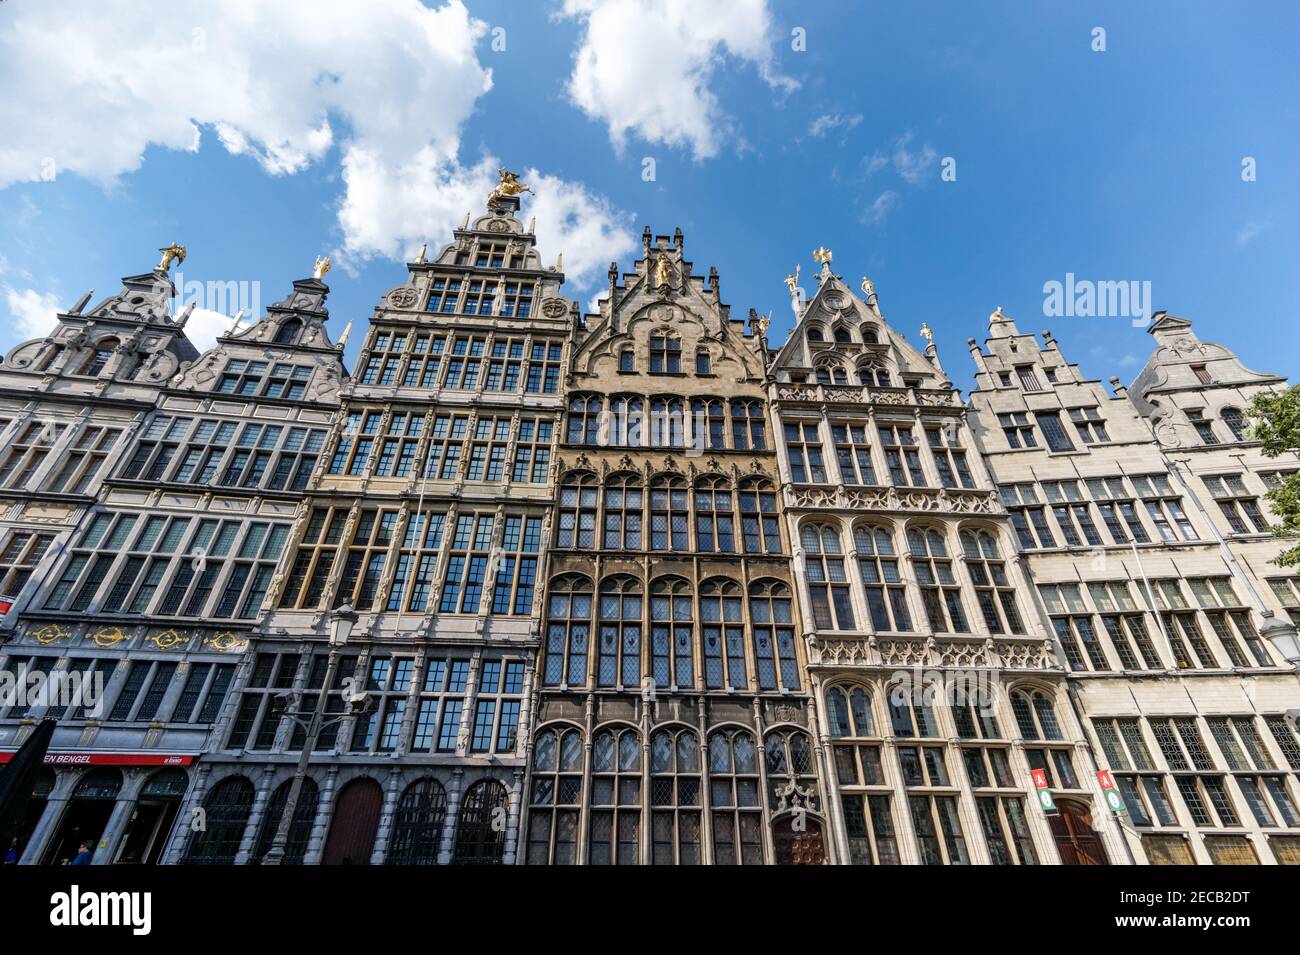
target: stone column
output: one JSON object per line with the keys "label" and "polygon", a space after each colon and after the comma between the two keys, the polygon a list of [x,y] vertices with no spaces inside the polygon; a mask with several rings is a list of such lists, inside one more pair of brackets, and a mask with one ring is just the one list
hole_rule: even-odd
{"label": "stone column", "polygon": [[114,860],[132,816],[137,798],[145,783],[146,772],[139,770],[125,772],[123,784],[107,823],[94,850],[91,864],[96,865],[108,864]]}

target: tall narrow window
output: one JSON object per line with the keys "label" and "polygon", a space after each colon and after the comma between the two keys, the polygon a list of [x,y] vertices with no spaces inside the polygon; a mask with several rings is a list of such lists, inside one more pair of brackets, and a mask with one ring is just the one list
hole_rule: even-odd
{"label": "tall narrow window", "polygon": [[913,566],[921,591],[922,601],[931,629],[936,632],[970,632],[962,605],[960,588],[953,573],[952,566],[943,536],[934,528],[911,527],[907,533]]}
{"label": "tall narrow window", "polygon": [[854,630],[855,623],[850,592],[838,530],[827,525],[809,524],[802,527],[801,536],[804,552],[805,568],[816,626],[820,629],[839,630]]}
{"label": "tall narrow window", "polygon": [[612,577],[602,583],[599,604],[599,642],[597,672],[597,685],[603,687],[625,686],[639,688],[641,676],[642,601],[639,583],[629,576]]}
{"label": "tall narrow window", "polygon": [[681,342],[675,338],[667,336],[655,336],[650,338],[650,373],[655,374],[681,374]]}
{"label": "tall narrow window", "polygon": [[650,602],[651,636],[651,675],[656,687],[688,688],[694,686],[693,655],[693,600],[688,582],[680,577],[657,579],[652,586]]}
{"label": "tall narrow window", "polygon": [[586,685],[588,650],[592,611],[592,585],[588,578],[577,575],[566,575],[552,581],[547,607],[546,649],[543,677],[546,686],[558,686],[562,684],[580,687]]}
{"label": "tall narrow window", "polygon": [[827,477],[823,460],[817,421],[785,421],[784,426],[784,434],[792,480],[796,483],[826,483]]}
{"label": "tall narrow window", "polygon": [[858,564],[866,595],[867,609],[873,629],[879,632],[908,631],[912,629],[905,590],[890,532],[884,527],[861,524],[853,529]]}

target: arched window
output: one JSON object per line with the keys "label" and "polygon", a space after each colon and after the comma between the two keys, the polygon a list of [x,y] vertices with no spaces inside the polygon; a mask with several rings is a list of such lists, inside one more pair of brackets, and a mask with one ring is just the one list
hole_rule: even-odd
{"label": "arched window", "polygon": [[828,525],[807,523],[801,530],[805,567],[815,624],[818,629],[837,630],[854,630],[855,624],[851,599],[838,530]]}
{"label": "arched window", "polygon": [[628,447],[639,447],[643,444],[644,434],[644,405],[642,397],[623,395],[612,397],[610,402],[611,412],[611,431],[609,438],[612,445]]}
{"label": "arched window", "polygon": [[844,326],[836,326],[833,335],[835,343],[850,343],[852,340],[851,332]]}
{"label": "arched window", "polygon": [[635,370],[634,357],[634,352],[630,349],[622,349],[619,354],[619,371],[623,373],[633,373]]}
{"label": "arched window", "polygon": [[705,400],[698,399],[692,402],[692,448],[726,449],[726,430],[725,403],[720,399]]}
{"label": "arched window", "polygon": [[805,731],[792,729],[778,729],[768,733],[765,738],[765,753],[771,810],[781,812],[797,807],[820,809],[820,804],[810,739]]}
{"label": "arched window", "polygon": [[938,633],[949,632],[966,633],[969,629],[961,601],[960,589],[953,572],[943,535],[937,529],[914,526],[908,529],[907,533],[912,563],[921,592],[922,601],[931,630]]}
{"label": "arched window", "polygon": [[684,404],[682,400],[674,398],[654,398],[650,402],[651,432],[651,446],[660,448],[665,447],[679,448],[684,447]]}
{"label": "arched window", "polygon": [[849,845],[850,861],[854,864],[896,864],[900,863],[890,802],[881,760],[881,744],[872,715],[870,691],[861,686],[842,686],[829,689],[826,700],[833,742],[832,752]]}
{"label": "arched window", "polygon": [[600,426],[604,400],[598,396],[575,396],[570,401],[569,405],[566,441],[571,444],[598,445],[600,437]]}
{"label": "arched window", "polygon": [[709,352],[703,348],[699,348],[696,353],[696,373],[699,375],[709,375],[712,373],[711,368],[711,358]]}
{"label": "arched window", "polygon": [[837,364],[823,364],[816,369],[816,375],[818,383],[824,385],[846,385],[848,381],[847,375],[843,367]]}
{"label": "arched window", "polygon": [[1016,689],[1010,694],[1013,713],[1022,737],[1026,740],[1061,740],[1060,728],[1056,718],[1053,702],[1047,694],[1040,690]]}
{"label": "arched window", "polygon": [[613,550],[640,550],[642,546],[642,527],[643,489],[637,476],[624,473],[611,476],[605,485],[603,548]]}
{"label": "arched window", "polygon": [[[317,784],[310,778],[304,778],[287,839],[283,864],[292,865],[302,865],[312,828],[316,818],[319,796]],[[292,780],[287,780],[275,790],[263,814],[255,849],[249,862],[255,865],[260,864],[271,849],[286,807]]]}
{"label": "arched window", "polygon": [[758,401],[733,400],[730,405],[732,424],[733,445],[736,450],[764,450],[766,446],[765,439],[765,416],[762,403]]}
{"label": "arched window", "polygon": [[743,730],[716,730],[709,735],[709,773],[712,810],[712,839],[715,865],[760,865],[764,862],[762,840],[762,815],[759,796],[759,774],[753,735]]}
{"label": "arched window", "polygon": [[652,863],[666,865],[678,864],[695,865],[701,863],[700,822],[700,759],[698,737],[689,729],[665,728],[652,733],[650,750],[652,823]]}
{"label": "arched window", "polygon": [[597,672],[597,685],[603,687],[639,687],[641,672],[640,664],[642,625],[642,603],[640,583],[629,576],[618,576],[605,579],[601,584],[599,607],[599,644]]}
{"label": "arched window", "polygon": [[697,551],[704,552],[734,553],[736,549],[735,542],[734,508],[732,492],[729,482],[723,477],[705,477],[696,483],[695,494]]}
{"label": "arched window", "polygon": [[890,532],[884,527],[859,523],[854,529],[854,539],[860,575],[864,586],[868,611],[873,629],[879,632],[908,631],[912,630],[905,589]]}
{"label": "arched window", "polygon": [[680,577],[664,577],[653,581],[650,602],[651,636],[651,672],[656,687],[688,688],[694,686],[693,665],[693,601],[689,582]]}
{"label": "arched window", "polygon": [[593,741],[589,854],[588,862],[594,864],[639,865],[641,803],[641,749],[639,736],[635,730],[613,728],[598,731]]}
{"label": "arched window", "polygon": [[887,387],[891,385],[891,377],[887,367],[878,361],[873,361],[859,367],[859,377],[862,384],[870,386]]}
{"label": "arched window", "polygon": [[974,584],[977,603],[990,632],[997,634],[1024,634],[1024,627],[1016,605],[1014,589],[1009,580],[994,537],[987,530],[967,529],[961,531],[960,536],[967,570]]}
{"label": "arched window", "polygon": [[546,686],[585,686],[587,681],[587,661],[592,609],[592,584],[588,578],[578,575],[564,575],[552,581],[547,608],[547,635],[544,680]]}
{"label": "arched window", "polygon": [[743,599],[740,584],[728,579],[720,578],[707,581],[701,586],[700,595],[705,686],[710,689],[747,689],[749,685],[747,676],[744,641]]}
{"label": "arched window", "polygon": [[466,792],[460,807],[452,862],[458,864],[475,864],[479,865],[498,864],[502,862],[505,847],[506,827],[503,823],[507,805],[507,788],[496,780],[485,779],[473,784]]}
{"label": "arched window", "polygon": [[824,341],[824,334],[820,326],[811,326],[808,331],[807,336],[809,341],[819,343]]}
{"label": "arched window", "polygon": [[427,777],[413,782],[407,787],[397,805],[386,861],[389,864],[436,865],[447,807],[446,791],[437,779]]}
{"label": "arched window", "polygon": [[1221,413],[1221,419],[1233,435],[1236,442],[1243,442],[1248,440],[1248,422],[1240,409],[1233,407],[1225,407]]}
{"label": "arched window", "polygon": [[557,546],[563,548],[595,549],[596,543],[596,522],[598,495],[595,476],[587,472],[571,472],[564,477],[559,496],[559,518],[557,522]]}
{"label": "arched window", "polygon": [[744,551],[751,554],[780,554],[782,549],[776,503],[776,496],[771,484],[763,479],[748,479],[742,483],[738,493]]}
{"label": "arched window", "polygon": [[93,377],[97,377],[103,371],[111,357],[120,345],[120,341],[115,337],[107,337],[102,339],[94,346],[94,350],[82,365],[80,374]]}
{"label": "arched window", "polygon": [[887,700],[893,734],[901,738],[935,738],[939,736],[939,728],[933,709],[932,700],[937,690],[932,684],[910,681],[890,686],[887,693]]}
{"label": "arched window", "polygon": [[879,344],[879,336],[875,327],[871,326],[863,326],[861,332],[865,343],[870,344]]}
{"label": "arched window", "polygon": [[274,344],[287,345],[296,344],[303,327],[301,320],[294,317],[281,322],[274,339]]}
{"label": "arched window", "polygon": [[650,337],[650,373],[655,374],[679,374],[681,370],[681,343],[677,338],[666,335]]}
{"label": "arched window", "polygon": [[185,864],[234,864],[247,825],[254,795],[254,785],[244,776],[234,776],[222,780],[213,787],[204,800],[205,826],[202,830],[192,832],[184,860]]}
{"label": "arched window", "polygon": [[[1064,741],[1050,692],[1036,688],[1017,688],[1010,692],[1011,707],[1020,735],[1025,741],[1037,745],[1025,745],[1024,752],[1031,770],[1040,770],[1046,775],[1050,788],[1079,789],[1079,781],[1074,770],[1070,742]],[[1159,735],[1162,727],[1168,734],[1173,732],[1166,722],[1152,721],[1153,730]]]}
{"label": "arched window", "polygon": [[576,863],[577,832],[582,790],[583,756],[582,738],[579,730],[557,727],[542,730],[535,740],[526,858],[527,864],[572,864]]}
{"label": "arched window", "polygon": [[687,487],[684,478],[673,476],[659,476],[652,481],[650,494],[651,522],[650,547],[657,551],[689,551],[689,516]]}
{"label": "arched window", "polygon": [[795,647],[791,597],[789,587],[777,580],[762,580],[752,583],[749,590],[750,610],[759,689],[776,689],[778,673],[781,687],[792,690],[800,689]]}

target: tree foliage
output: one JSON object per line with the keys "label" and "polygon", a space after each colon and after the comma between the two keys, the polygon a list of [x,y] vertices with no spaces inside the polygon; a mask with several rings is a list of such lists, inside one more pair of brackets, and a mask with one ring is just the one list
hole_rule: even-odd
{"label": "tree foliage", "polygon": [[[1251,438],[1261,442],[1264,455],[1271,457],[1300,453],[1300,384],[1285,390],[1258,395],[1252,402],[1248,411],[1252,423]],[[1280,522],[1274,530],[1279,537],[1295,538],[1300,535],[1300,471],[1287,477],[1265,495]],[[1274,562],[1282,567],[1300,564],[1300,546],[1294,546],[1282,552]]]}

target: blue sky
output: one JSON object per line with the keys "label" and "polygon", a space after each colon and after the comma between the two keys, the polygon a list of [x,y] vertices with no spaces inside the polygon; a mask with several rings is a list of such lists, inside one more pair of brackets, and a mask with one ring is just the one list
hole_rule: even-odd
{"label": "blue sky", "polygon": [[[480,198],[496,164],[532,172],[544,196],[524,203],[566,217],[562,228],[538,222],[547,261],[564,251],[569,295],[589,303],[611,258],[629,267],[641,228],[685,232],[687,254],[701,272],[716,264],[733,315],[772,311],[771,338],[781,342],[793,321],[782,279],[799,263],[811,291],[812,248],[832,247],[835,270],[854,285],[869,274],[887,320],[914,341],[928,321],[952,379],[965,389],[974,372],[965,341],[984,338],[987,314],[999,303],[1025,332],[1049,328],[1089,376],[1132,378],[1150,351],[1150,337],[1124,317],[1045,317],[1043,283],[1066,278],[1150,282],[1155,306],[1191,319],[1201,337],[1234,347],[1250,366],[1294,376],[1300,357],[1300,244],[1294,224],[1300,217],[1300,7],[1287,3],[1089,3],[880,3],[812,5],[774,0],[726,4],[617,0],[451,4],[390,0],[367,7],[334,1],[263,12],[238,0],[197,10],[184,4],[53,5],[14,0],[0,5],[0,87],[10,90],[0,108],[0,347],[11,348],[56,304],[66,309],[87,287],[110,295],[121,276],[147,271],[171,240],[188,246],[185,280],[259,283],[262,307],[280,298],[319,253],[333,252],[331,330],[365,322],[382,292],[405,281],[401,257],[425,239],[436,249]],[[1256,180],[1242,181],[1242,158],[1254,157]],[[956,181],[940,180],[945,156],[955,160]],[[1105,52],[1094,52],[1093,28],[1105,29]],[[645,159],[654,159],[655,181],[643,181]],[[799,27],[807,48],[791,49]]]}

